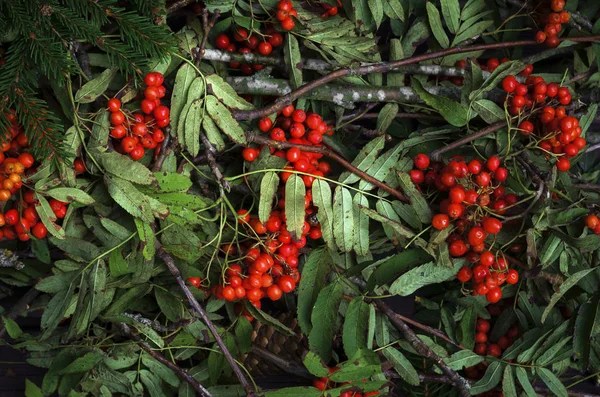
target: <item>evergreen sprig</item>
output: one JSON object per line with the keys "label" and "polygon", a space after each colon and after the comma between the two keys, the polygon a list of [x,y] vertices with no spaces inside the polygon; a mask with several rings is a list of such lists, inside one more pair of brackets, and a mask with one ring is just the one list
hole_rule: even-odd
{"label": "evergreen sprig", "polygon": [[[89,50],[97,49],[104,52],[111,62],[125,74],[135,80],[139,79],[150,58],[164,58],[174,47],[174,41],[168,29],[153,22],[154,13],[159,10],[160,1],[134,1],[129,9],[118,6],[116,0],[27,0],[16,2],[8,0],[0,0],[0,40],[8,50],[5,58],[6,64],[0,68],[0,95],[3,99],[0,108],[3,112],[14,109],[32,145],[32,152],[39,158],[65,159],[60,143],[65,131],[58,118],[43,100],[36,97],[47,80],[58,86],[64,86],[66,81],[82,73],[72,53],[74,43],[86,44]],[[9,124],[5,117],[0,117],[0,126],[3,137],[7,137]],[[120,40],[108,35],[109,28],[111,33],[117,30]],[[64,115],[70,120],[72,115]]]}

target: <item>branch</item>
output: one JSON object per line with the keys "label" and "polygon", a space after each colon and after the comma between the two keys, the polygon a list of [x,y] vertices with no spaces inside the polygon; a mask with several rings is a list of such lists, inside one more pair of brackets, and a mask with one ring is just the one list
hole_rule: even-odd
{"label": "branch", "polygon": [[[454,54],[513,47],[532,45],[537,45],[536,41],[530,40],[521,41],[494,43],[462,47],[455,47],[436,52],[424,54],[406,59],[390,62],[383,62],[371,65],[367,65],[354,68],[342,68],[325,75],[306,84],[294,91],[277,99],[270,105],[261,109],[242,111],[239,110],[234,112],[234,117],[239,120],[251,120],[264,117],[277,112],[297,99],[309,93],[315,89],[339,78],[350,76],[356,76],[374,73],[386,73],[393,70],[398,67],[418,63],[437,58]],[[569,40],[577,42],[585,42],[600,41],[600,36],[589,36],[587,37],[569,38]]]}
{"label": "branch", "polygon": [[190,374],[166,358],[158,352],[154,351],[147,343],[135,335],[133,335],[129,327],[124,323],[118,323],[123,333],[128,337],[133,340],[146,352],[155,359],[169,368],[179,376],[184,381],[192,386],[201,397],[212,397],[211,393],[203,386]]}
{"label": "branch", "polygon": [[174,260],[162,247],[159,241],[156,239],[157,250],[158,255],[164,262],[184,293],[194,313],[198,315],[207,326],[221,350],[223,354],[233,370],[235,375],[242,385],[246,392],[247,396],[255,396],[255,390],[225,345],[215,326],[209,318],[206,312],[201,306],[188,287],[181,276],[180,272],[175,264]]}
{"label": "branch", "polygon": [[[17,318],[21,314],[28,309],[32,301],[38,296],[40,292],[34,288],[32,288],[27,292],[26,292],[18,302],[8,311],[4,317],[9,318],[13,320]],[[6,329],[3,324],[2,328],[0,328],[0,338],[2,338],[6,332]]]}
{"label": "branch", "polygon": [[167,9],[167,13],[170,14],[175,12],[187,6],[197,2],[197,0],[177,0],[170,4]]}
{"label": "branch", "polygon": [[572,185],[576,188],[584,190],[600,190],[600,184],[582,183],[584,184],[580,184]]}
{"label": "branch", "polygon": [[246,135],[249,143],[253,142],[275,148],[281,150],[296,147],[302,151],[322,154],[327,157],[331,158],[339,163],[349,171],[364,180],[380,188],[403,202],[409,202],[409,199],[402,193],[357,168],[338,154],[324,146],[311,146],[273,140],[257,134],[249,132]]}
{"label": "branch", "polygon": [[[205,53],[205,49],[209,34],[211,30],[214,26],[220,15],[220,11],[217,9],[214,11],[210,20],[208,20],[208,9],[204,8],[202,11],[202,15],[203,37],[200,45],[198,48],[197,54],[201,56]],[[196,61],[199,62],[199,59]]]}
{"label": "branch", "polygon": [[435,160],[438,160],[442,154],[460,147],[467,143],[490,134],[494,133],[499,130],[503,128],[507,125],[506,121],[499,121],[483,129],[471,134],[464,137],[452,143],[430,153],[430,157]]}
{"label": "branch", "polygon": [[224,177],[221,172],[216,161],[215,156],[216,150],[205,135],[206,134],[200,133],[200,138],[205,148],[204,152],[205,152],[206,159],[211,170],[211,171],[216,178],[221,187],[228,191],[230,190],[230,185],[228,181],[224,180]]}
{"label": "branch", "polygon": [[156,172],[160,171],[164,162],[166,158],[174,149],[176,145],[176,139],[171,140],[170,133],[165,129],[166,134],[165,135],[165,139],[162,143],[160,151],[152,167],[152,172]]}
{"label": "branch", "polygon": [[435,362],[436,364],[448,378],[457,389],[461,397],[465,397],[470,396],[470,383],[446,365],[441,357],[440,357],[434,352],[423,342],[416,335],[405,322],[400,319],[381,299],[376,299],[372,301],[380,311],[388,317],[398,331],[400,331],[409,344],[416,350],[418,354]]}

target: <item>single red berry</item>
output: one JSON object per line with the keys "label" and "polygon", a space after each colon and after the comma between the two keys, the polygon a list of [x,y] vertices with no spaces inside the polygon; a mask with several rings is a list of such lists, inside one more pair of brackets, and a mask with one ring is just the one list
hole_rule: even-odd
{"label": "single red berry", "polygon": [[217,36],[215,43],[216,47],[222,50],[226,50],[228,47],[230,43],[230,39],[227,35],[222,33]]}
{"label": "single red berry", "polygon": [[414,166],[419,169],[424,170],[428,168],[430,163],[430,161],[429,157],[425,154],[420,153],[422,154],[418,154],[413,158]]}
{"label": "single red berry", "polygon": [[464,266],[459,271],[457,275],[457,279],[463,283],[467,282],[471,279],[473,274],[472,270],[468,267]]}
{"label": "single red berry", "polygon": [[263,42],[258,45],[258,52],[262,55],[266,56],[272,53],[272,45],[268,42]]}
{"label": "single red berry", "polygon": [[464,241],[462,240],[456,240],[449,245],[449,252],[451,256],[456,257],[460,257],[465,255],[468,249]]}
{"label": "single red berry", "polygon": [[487,235],[483,228],[479,227],[472,227],[468,234],[468,240],[469,244],[473,246],[478,245],[484,242],[487,236]]}
{"label": "single red berry", "polygon": [[439,230],[443,230],[447,228],[450,224],[450,221],[448,215],[444,214],[437,214],[433,216],[432,221],[432,225],[435,229]]}
{"label": "single red berry", "polygon": [[251,162],[255,161],[259,154],[259,153],[258,149],[254,148],[244,148],[242,152],[242,156],[245,161]]}
{"label": "single red berry", "polygon": [[411,170],[409,173],[411,180],[417,185],[418,185],[424,182],[425,178],[423,171],[419,170]]}
{"label": "single red berry", "polygon": [[565,172],[569,170],[571,166],[570,161],[565,157],[561,157],[556,163],[557,169],[562,172]]}
{"label": "single red berry", "polygon": [[516,88],[518,83],[515,77],[511,75],[509,75],[503,79],[502,84],[503,90],[508,93],[510,93],[514,92]]}
{"label": "single red berry", "polygon": [[487,350],[487,354],[496,357],[500,357],[502,353],[502,351],[501,347],[497,344],[492,344],[488,346]]}
{"label": "single red berry", "polygon": [[515,284],[517,283],[519,279],[519,275],[517,271],[514,269],[510,269],[508,272],[506,279],[506,282],[510,284]]}
{"label": "single red berry", "polygon": [[287,18],[281,21],[281,25],[284,30],[288,31],[292,30],[295,26],[295,24],[292,18],[288,17]]}

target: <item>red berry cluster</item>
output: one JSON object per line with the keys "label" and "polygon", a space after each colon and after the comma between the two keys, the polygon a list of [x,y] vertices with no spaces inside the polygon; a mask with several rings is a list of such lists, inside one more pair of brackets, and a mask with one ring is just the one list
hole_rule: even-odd
{"label": "red berry cluster", "polygon": [[289,31],[293,29],[295,25],[294,21],[291,17],[297,17],[297,12],[294,8],[291,0],[280,0],[277,7],[278,7],[275,15],[276,19],[280,21],[282,29],[286,31]]}
{"label": "red berry cluster", "polygon": [[533,136],[538,142],[539,148],[558,157],[556,164],[558,171],[568,171],[571,165],[569,159],[577,155],[586,146],[586,141],[581,135],[582,129],[577,118],[566,115],[566,111],[563,105],[571,103],[572,97],[567,87],[563,87],[556,83],[546,83],[541,76],[529,76],[524,83],[519,83],[514,76],[506,76],[501,84],[507,95],[507,101],[510,105],[509,112],[515,116],[527,109],[531,110],[525,120],[520,122],[518,129],[523,136]]}
{"label": "red berry cluster", "polygon": [[[505,57],[499,60],[498,58],[490,58],[485,61],[477,62],[481,70],[490,72],[490,73],[494,72],[499,65],[506,63],[510,61],[510,59]],[[533,65],[529,64],[519,73],[519,76],[527,77],[532,74],[533,69]],[[454,84],[460,86],[462,86],[464,79],[463,77],[451,77],[447,79]],[[455,67],[463,69],[467,68],[466,67],[466,60],[460,60],[455,63]]]}
{"label": "red berry cluster", "polygon": [[[337,383],[329,379],[329,377],[323,377],[313,380],[313,386],[319,390],[323,391],[336,388],[341,387],[345,385],[352,385],[352,382]],[[377,396],[381,393],[377,392],[379,391],[365,392],[366,393],[351,391],[339,393],[339,397],[364,397]],[[338,371],[340,369],[337,367],[329,368],[329,375],[330,375]]]}
{"label": "red berry cluster", "polygon": [[452,257],[464,257],[474,266],[463,266],[456,277],[464,284],[472,279],[473,287],[472,295],[485,295],[487,300],[492,303],[498,302],[502,296],[501,285],[505,282],[512,284],[518,282],[518,274],[514,269],[509,270],[501,251],[495,255],[486,248],[485,240],[490,236],[496,235],[503,228],[500,219],[485,214],[504,214],[507,208],[518,201],[517,196],[511,193],[506,194],[502,183],[508,178],[508,170],[500,166],[501,162],[498,157],[492,156],[484,163],[477,159],[473,159],[468,163],[456,156],[446,165],[439,163],[430,163],[429,157],[424,154],[417,154],[413,160],[415,169],[410,171],[410,177],[417,186],[423,185],[441,192],[448,192],[448,197],[440,202],[440,212],[432,217],[432,226],[438,230],[444,230],[453,224],[455,228],[448,238],[449,252]]}
{"label": "red berry cluster", "polygon": [[115,141],[120,141],[119,145],[115,145],[116,150],[122,153],[127,153],[133,160],[139,160],[145,156],[145,149],[152,149],[159,150],[159,143],[164,142],[165,136],[161,128],[166,127],[170,122],[170,112],[168,107],[161,104],[161,99],[166,95],[166,90],[163,85],[164,77],[161,73],[153,72],[145,75],[145,83],[147,87],[144,92],[144,98],[141,102],[140,109],[143,113],[137,112],[132,113],[121,108],[121,101],[115,97],[109,100],[107,106],[111,113],[110,120],[112,127],[110,134]]}
{"label": "red berry cluster", "polygon": [[338,6],[331,6],[330,4],[324,3],[320,3],[320,7],[322,7],[325,11],[322,15],[321,13],[321,18],[327,18],[338,14],[339,8],[342,8],[342,4],[341,0],[337,0],[337,2]]}
{"label": "red berry cluster", "polygon": [[[219,49],[229,52],[250,53],[258,53],[265,56],[270,55],[274,48],[281,46],[283,43],[283,37],[281,33],[276,31],[273,27],[267,27],[260,37],[256,34],[249,35],[248,31],[241,27],[236,27],[231,34],[222,33],[218,35],[215,42],[215,46]],[[245,75],[250,75],[263,69],[265,65],[259,64],[243,64],[239,62],[230,62],[229,66],[234,69],[239,69]],[[237,47],[233,40],[237,43]]]}
{"label": "red berry cluster", "polygon": [[560,39],[558,35],[562,30],[562,24],[566,24],[570,19],[570,13],[564,10],[565,4],[565,0],[551,0],[551,8],[553,12],[547,14],[542,17],[542,21],[545,25],[543,31],[539,31],[536,33],[535,40],[540,44],[545,42],[548,47],[555,48],[560,44]]}
{"label": "red berry cluster", "polygon": [[597,215],[593,214],[589,214],[585,219],[585,223],[588,228],[592,230],[596,234],[600,234],[600,220]]}

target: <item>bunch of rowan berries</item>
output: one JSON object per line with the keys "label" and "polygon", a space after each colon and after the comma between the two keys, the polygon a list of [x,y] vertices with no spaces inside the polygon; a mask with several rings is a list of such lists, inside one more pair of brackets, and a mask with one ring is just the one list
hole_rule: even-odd
{"label": "bunch of rowan berries", "polygon": [[432,217],[432,227],[438,230],[444,230],[453,225],[454,229],[447,239],[449,252],[452,257],[465,257],[469,265],[464,266],[458,273],[457,277],[462,283],[473,282],[472,295],[485,295],[488,302],[494,303],[499,301],[502,296],[501,285],[505,282],[515,284],[518,280],[518,271],[509,268],[501,250],[494,254],[486,246],[486,239],[499,233],[502,228],[502,222],[492,215],[503,215],[509,207],[515,205],[519,199],[512,193],[507,194],[503,185],[508,176],[508,170],[501,166],[501,160],[496,156],[491,156],[485,163],[476,158],[467,163],[462,157],[455,157],[446,165],[436,162],[432,163],[426,154],[418,154],[413,158],[414,168],[409,174],[413,182],[422,189],[428,189],[439,192],[448,192],[448,196],[439,203],[439,212]]}
{"label": "bunch of rowan berries", "polygon": [[144,98],[141,102],[140,107],[141,112],[131,112],[122,108],[120,99],[112,98],[108,101],[107,107],[110,112],[110,122],[112,126],[110,133],[115,142],[115,149],[120,152],[128,154],[133,160],[139,160],[144,157],[146,149],[154,149],[156,154],[160,148],[159,144],[164,141],[165,135],[161,128],[166,127],[170,122],[170,111],[168,107],[161,104],[161,100],[166,94],[166,90],[163,84],[164,76],[157,72],[151,72],[144,77],[146,88],[144,92]]}
{"label": "bunch of rowan berries", "polygon": [[293,29],[295,25],[293,18],[298,16],[297,12],[294,8],[291,0],[280,0],[277,6],[277,10],[275,14],[276,19],[280,21],[282,29],[286,31],[289,31]]}
{"label": "bunch of rowan berries", "polygon": [[[323,391],[336,388],[341,387],[345,385],[351,386],[353,382],[347,382],[337,383],[333,381],[328,377],[321,377],[313,380],[313,386],[319,390]],[[381,393],[377,392],[379,391],[365,392],[347,391],[339,394],[339,397],[366,397],[377,396]],[[340,369],[337,367],[332,367],[328,369],[330,376]]]}
{"label": "bunch of rowan berries", "polygon": [[[267,26],[263,33],[249,35],[249,31],[241,27],[234,28],[230,34],[224,33],[219,34],[216,39],[215,44],[217,48],[227,52],[252,53],[257,53],[265,56],[270,55],[275,48],[280,47],[283,43],[283,35],[275,30],[272,26]],[[250,75],[263,69],[265,65],[259,64],[245,64],[238,62],[230,62],[229,66],[234,69],[239,69],[245,75]]]}
{"label": "bunch of rowan berries", "polygon": [[342,8],[343,4],[342,4],[341,0],[337,0],[337,6],[333,6],[327,3],[323,2],[319,4],[321,8],[323,8],[325,12],[321,14],[321,18],[328,18],[328,17],[337,15],[339,11],[339,8]]}
{"label": "bunch of rowan berries", "polygon": [[[499,65],[506,63],[510,61],[510,59],[506,57],[499,60],[498,58],[493,57],[483,61],[476,62],[481,70],[490,72],[491,73],[497,69]],[[529,64],[519,73],[519,76],[527,77],[532,74],[533,69],[533,65]],[[462,86],[465,78],[456,76],[448,78],[449,81],[458,86]],[[460,60],[455,63],[455,67],[462,69],[466,69],[466,60]]]}
{"label": "bunch of rowan berries", "polygon": [[502,82],[502,88],[507,94],[507,101],[509,112],[513,115],[520,115],[518,129],[523,136],[530,136],[536,140],[540,149],[557,157],[556,166],[559,171],[568,171],[571,165],[569,159],[577,155],[586,145],[586,140],[581,136],[582,132],[578,119],[567,115],[564,106],[571,103],[572,97],[568,88],[555,83],[548,83],[541,77],[532,75],[527,78],[524,83],[520,83],[515,76],[506,76]]}
{"label": "bunch of rowan berries", "polygon": [[596,234],[600,234],[600,220],[597,215],[593,214],[589,214],[585,219],[585,225],[590,229]]}
{"label": "bunch of rowan berries", "polygon": [[564,10],[565,4],[565,0],[551,0],[551,10],[554,11],[542,16],[542,23],[545,25],[543,30],[536,33],[535,40],[540,44],[545,42],[548,47],[555,48],[560,44],[560,39],[558,35],[562,30],[562,25],[568,23],[570,19],[570,13]]}

